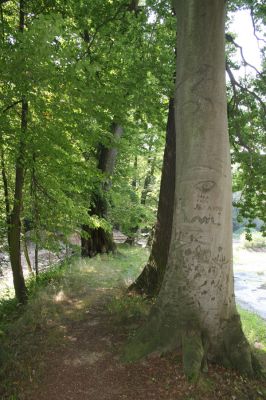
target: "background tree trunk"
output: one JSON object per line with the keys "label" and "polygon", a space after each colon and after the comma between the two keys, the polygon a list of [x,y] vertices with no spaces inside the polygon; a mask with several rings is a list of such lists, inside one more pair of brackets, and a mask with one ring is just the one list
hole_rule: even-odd
{"label": "background tree trunk", "polygon": [[134,158],[134,175],[132,181],[132,187],[133,189],[137,189],[138,184],[137,180],[138,166],[138,158],[136,155]]}
{"label": "background tree trunk", "polygon": [[[108,148],[100,144],[98,164],[98,168],[107,176],[98,191],[94,193],[92,200],[92,206],[89,213],[92,217],[94,215],[101,218],[106,218],[107,214],[107,202],[105,196],[106,192],[111,188],[111,179],[114,169],[118,151],[116,147],[112,147]],[[104,253],[113,252],[115,249],[115,244],[113,240],[112,232],[108,232],[102,228],[92,228],[87,225],[83,225],[82,229],[85,234],[81,239],[81,255],[91,257],[99,253]],[[123,129],[119,124],[113,123],[112,130],[114,137],[114,141],[118,141],[121,137],[123,133]]]}
{"label": "background tree trunk", "polygon": [[21,236],[24,254],[28,269],[28,272],[32,275],[33,275],[33,271],[29,254],[27,242],[25,228],[25,222],[23,219],[21,226],[21,231],[22,235]]}
{"label": "background tree trunk", "polygon": [[8,184],[7,173],[5,163],[4,152],[2,147],[1,150],[1,170],[3,183],[4,193],[5,202],[6,224],[7,238],[8,244],[9,246],[10,240],[9,234],[10,222],[10,204],[9,191]]}
{"label": "background tree trunk", "polygon": [[148,261],[142,272],[133,284],[128,289],[151,297],[156,296],[159,292],[163,278],[167,262],[170,243],[173,217],[175,182],[175,132],[174,109],[174,99],[170,99],[169,104],[168,118],[166,132],[166,143],[164,153],[162,173],[157,216],[157,222],[155,226],[155,231],[150,256]]}
{"label": "background tree trunk", "polygon": [[[92,228],[86,225],[83,225],[82,228],[87,235],[81,238],[81,254],[84,258],[86,256],[92,257],[99,253],[106,253],[111,252],[115,250],[115,244],[113,241],[112,232],[109,232],[100,227],[101,228]],[[101,218],[105,218],[107,213],[107,205],[106,200],[103,196],[103,193],[97,193],[92,200],[93,204],[94,204],[90,211],[90,215],[96,215]]]}
{"label": "background tree trunk", "polygon": [[[145,177],[143,187],[141,194],[141,199],[140,201],[142,205],[145,205],[147,200],[148,195],[151,191],[151,185],[154,179],[154,175],[156,162],[156,156],[149,155],[148,159],[148,163],[147,167],[149,167],[149,168]],[[152,145],[151,143],[149,150],[151,153],[152,151]]]}
{"label": "background tree trunk", "polygon": [[38,241],[36,241],[34,253],[34,265],[36,277],[39,275],[39,262],[38,258],[39,250],[39,246]]}
{"label": "background tree trunk", "polygon": [[232,223],[231,210],[232,206],[230,152],[227,126],[226,103],[224,35],[225,1],[221,0],[204,0],[200,1],[174,0],[177,19],[177,59],[175,113],[176,135],[176,184],[174,213],[172,235],[167,266],[159,295],[150,315],[148,322],[128,346],[126,352],[126,359],[136,359],[156,349],[163,351],[182,348],[184,371],[189,380],[196,380],[207,358],[238,369],[242,373],[252,375],[254,371],[254,362],[249,345],[243,333],[239,316],[236,309],[234,291],[232,261]]}

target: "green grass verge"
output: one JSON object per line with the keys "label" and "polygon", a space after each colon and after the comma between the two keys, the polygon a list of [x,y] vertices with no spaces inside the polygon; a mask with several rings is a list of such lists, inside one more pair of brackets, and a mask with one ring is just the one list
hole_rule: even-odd
{"label": "green grass verge", "polygon": [[238,310],[240,314],[241,319],[244,332],[251,345],[260,350],[266,352],[266,321],[264,320],[256,314],[250,312],[238,307]]}

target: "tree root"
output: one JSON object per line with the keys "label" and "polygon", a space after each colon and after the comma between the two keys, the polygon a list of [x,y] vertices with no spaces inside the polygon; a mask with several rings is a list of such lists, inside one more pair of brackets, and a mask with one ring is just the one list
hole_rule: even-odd
{"label": "tree root", "polygon": [[136,361],[154,352],[162,354],[176,349],[182,346],[184,372],[189,382],[196,383],[200,377],[202,371],[207,372],[207,357],[229,368],[233,368],[242,374],[251,377],[258,376],[261,372],[261,368],[259,363],[252,352],[250,347],[243,333],[241,326],[239,315],[234,316],[226,325],[226,329],[221,331],[221,344],[215,347],[215,354],[208,354],[211,350],[207,338],[203,337],[202,330],[194,326],[186,327],[180,327],[181,330],[173,329],[166,325],[156,324],[156,318],[154,314],[152,319],[129,341],[124,350],[122,360],[128,362]]}

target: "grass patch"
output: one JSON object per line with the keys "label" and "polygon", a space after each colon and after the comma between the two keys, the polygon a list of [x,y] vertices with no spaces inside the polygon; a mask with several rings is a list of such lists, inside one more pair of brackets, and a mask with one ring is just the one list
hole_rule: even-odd
{"label": "grass patch", "polygon": [[261,318],[257,315],[248,311],[241,309],[243,308],[237,307],[240,314],[243,328],[245,334],[251,345],[260,349],[266,353],[266,321]]}
{"label": "grass patch", "polygon": [[139,321],[148,315],[150,309],[151,303],[147,300],[140,296],[134,295],[126,295],[122,296],[117,296],[109,303],[107,307],[108,311],[113,317],[116,321],[122,323],[136,320]]}
{"label": "grass patch", "polygon": [[253,351],[261,366],[265,377],[266,375],[266,321],[257,315],[248,311],[242,309],[242,308],[238,307],[238,311],[239,311],[242,323],[243,330],[245,335],[249,342]]}

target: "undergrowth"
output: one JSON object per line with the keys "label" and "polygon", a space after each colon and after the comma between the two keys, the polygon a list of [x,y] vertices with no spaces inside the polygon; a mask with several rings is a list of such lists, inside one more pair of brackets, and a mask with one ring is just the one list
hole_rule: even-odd
{"label": "undergrowth", "polygon": [[138,321],[148,315],[151,305],[151,301],[141,297],[137,295],[120,295],[122,296],[117,296],[109,303],[107,307],[108,311],[118,323],[122,323],[136,320]]}

